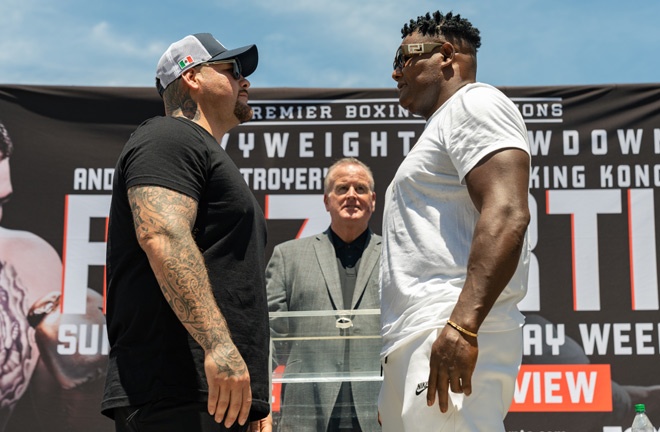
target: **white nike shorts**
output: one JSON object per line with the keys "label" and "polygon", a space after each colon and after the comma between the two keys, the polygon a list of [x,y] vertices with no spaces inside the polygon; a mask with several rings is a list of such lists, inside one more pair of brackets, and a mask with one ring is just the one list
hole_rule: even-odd
{"label": "white nike shorts", "polygon": [[480,333],[478,338],[479,354],[472,380],[472,394],[467,396],[450,392],[448,411],[443,414],[439,408],[437,395],[434,406],[428,407],[426,401],[431,347],[436,338],[438,329],[425,331],[391,353],[383,363],[383,383],[379,397],[378,405],[383,432],[490,432],[505,431],[503,421],[509,409],[514,393],[515,383],[522,357],[522,329],[518,328],[510,331],[491,333]]}

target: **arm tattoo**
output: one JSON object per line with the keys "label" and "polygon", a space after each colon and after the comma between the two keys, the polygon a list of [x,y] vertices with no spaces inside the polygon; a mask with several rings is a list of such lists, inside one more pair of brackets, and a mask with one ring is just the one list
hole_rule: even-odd
{"label": "arm tattoo", "polygon": [[196,215],[197,205],[196,201],[187,196],[165,188],[153,186],[141,186],[128,189],[128,195],[138,239],[148,256],[152,268],[166,300],[189,333],[206,351],[211,350],[219,370],[230,374],[241,374],[245,370],[245,366],[231,339],[228,326],[214,298],[203,257],[193,239],[191,232]]}

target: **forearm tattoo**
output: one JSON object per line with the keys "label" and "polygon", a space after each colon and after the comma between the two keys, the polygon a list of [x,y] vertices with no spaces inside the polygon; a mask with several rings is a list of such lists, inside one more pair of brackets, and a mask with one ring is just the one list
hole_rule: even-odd
{"label": "forearm tattoo", "polygon": [[230,375],[245,373],[245,364],[231,340],[229,329],[214,297],[202,255],[194,241],[191,233],[197,210],[197,203],[191,198],[163,187],[145,186],[129,188],[128,195],[137,235],[149,258],[151,265],[165,298],[179,319],[194,339],[207,351],[212,350],[212,356],[219,370]]}

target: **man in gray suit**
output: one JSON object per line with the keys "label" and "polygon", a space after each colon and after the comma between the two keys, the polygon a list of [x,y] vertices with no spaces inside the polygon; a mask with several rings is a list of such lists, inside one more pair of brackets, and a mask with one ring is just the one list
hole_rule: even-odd
{"label": "man in gray suit", "polygon": [[[276,246],[266,271],[270,312],[326,311],[325,315],[315,317],[271,318],[271,330],[274,337],[291,336],[321,336],[325,339],[290,341],[275,345],[278,359],[286,365],[284,377],[302,378],[302,382],[284,384],[279,431],[380,431],[377,416],[377,399],[381,382],[365,380],[370,371],[379,371],[380,339],[367,337],[379,334],[379,316],[340,312],[346,310],[379,309],[378,275],[381,237],[371,232],[367,225],[375,207],[374,179],[371,171],[365,164],[354,158],[343,158],[330,167],[324,182],[324,202],[331,219],[330,228],[323,233],[309,237],[286,242]],[[318,371],[325,372],[324,378],[318,381]],[[339,311],[329,316],[327,311]],[[350,378],[343,381],[337,377]]]}

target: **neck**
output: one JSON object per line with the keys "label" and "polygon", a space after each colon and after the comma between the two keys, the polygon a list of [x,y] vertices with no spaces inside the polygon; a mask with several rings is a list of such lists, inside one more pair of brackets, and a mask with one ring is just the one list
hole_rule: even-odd
{"label": "neck", "polygon": [[342,224],[331,224],[331,229],[340,239],[346,243],[351,243],[367,230],[367,226],[362,224],[358,225],[354,224],[350,225]]}
{"label": "neck", "polygon": [[448,81],[446,87],[440,95],[437,102],[433,107],[428,113],[423,113],[422,116],[427,120],[449,99],[456,93],[464,86],[471,83],[476,82],[473,80],[455,79]]}
{"label": "neck", "polygon": [[190,113],[185,113],[181,110],[174,111],[171,115],[173,117],[184,117],[196,123],[203,128],[216,139],[217,142],[220,143],[224,134],[236,125],[226,125],[222,122],[212,122],[204,115],[202,111],[198,108],[193,115],[185,115]]}

